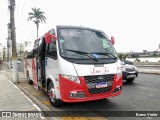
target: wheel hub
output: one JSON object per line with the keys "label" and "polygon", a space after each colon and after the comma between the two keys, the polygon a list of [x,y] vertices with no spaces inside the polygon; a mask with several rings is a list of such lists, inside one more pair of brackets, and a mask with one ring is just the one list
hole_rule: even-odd
{"label": "wheel hub", "polygon": [[51,101],[55,101],[56,97],[55,91],[52,87],[49,92],[49,96]]}

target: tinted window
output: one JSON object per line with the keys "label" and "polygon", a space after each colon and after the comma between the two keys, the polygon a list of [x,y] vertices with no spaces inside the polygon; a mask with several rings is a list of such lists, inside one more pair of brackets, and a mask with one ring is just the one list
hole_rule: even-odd
{"label": "tinted window", "polygon": [[57,59],[57,53],[56,42],[54,41],[49,44],[47,46],[48,50],[47,48],[47,55],[48,55],[53,58],[56,59]]}

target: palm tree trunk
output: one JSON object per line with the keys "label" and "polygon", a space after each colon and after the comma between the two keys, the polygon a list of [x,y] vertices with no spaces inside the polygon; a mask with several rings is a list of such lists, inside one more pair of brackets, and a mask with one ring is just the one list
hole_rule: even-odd
{"label": "palm tree trunk", "polygon": [[38,32],[39,24],[38,23],[36,24],[37,30],[37,39],[38,37]]}

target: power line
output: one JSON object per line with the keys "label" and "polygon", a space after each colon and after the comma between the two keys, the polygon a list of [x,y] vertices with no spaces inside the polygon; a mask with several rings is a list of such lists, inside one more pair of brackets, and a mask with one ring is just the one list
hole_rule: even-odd
{"label": "power line", "polygon": [[18,2],[17,13],[18,13],[19,8],[20,4],[20,0]]}
{"label": "power line", "polygon": [[24,7],[26,3],[26,0],[25,0],[23,4],[22,10],[20,16],[22,15]]}

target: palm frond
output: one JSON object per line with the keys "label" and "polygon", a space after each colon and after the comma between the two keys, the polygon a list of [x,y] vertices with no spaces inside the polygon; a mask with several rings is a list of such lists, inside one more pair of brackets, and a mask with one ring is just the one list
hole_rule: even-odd
{"label": "palm frond", "polygon": [[27,19],[28,21],[34,19],[32,18],[36,18],[33,16],[31,16]]}
{"label": "palm frond", "polygon": [[33,18],[33,22],[36,24],[37,28],[37,36],[38,38],[38,33],[39,23],[44,23],[42,22],[46,23],[46,17],[44,16],[45,12],[41,11],[40,8],[34,8],[36,7],[30,9],[33,9],[31,10],[33,11],[28,13],[29,16],[27,20],[29,21],[30,19],[30,22]]}
{"label": "palm frond", "polygon": [[34,16],[36,14],[29,12],[28,14],[29,16],[32,15]]}

